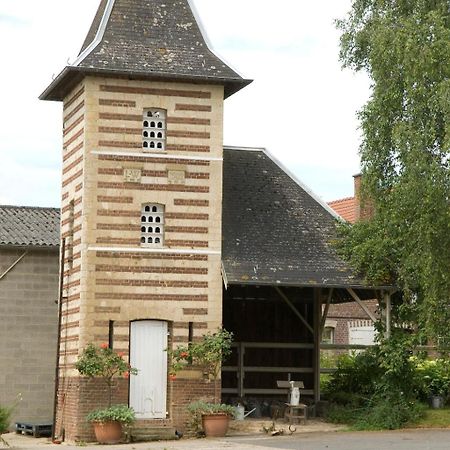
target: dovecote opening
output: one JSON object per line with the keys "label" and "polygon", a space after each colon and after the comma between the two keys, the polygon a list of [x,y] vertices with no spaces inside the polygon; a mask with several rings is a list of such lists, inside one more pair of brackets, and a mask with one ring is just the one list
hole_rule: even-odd
{"label": "dovecote opening", "polygon": [[[141,245],[148,246],[160,247],[163,245],[164,231],[164,206],[159,204],[146,204],[142,205],[141,216]],[[158,223],[158,227],[148,226],[149,223]]]}
{"label": "dovecote opening", "polygon": [[153,150],[164,151],[166,146],[166,111],[161,109],[145,109],[143,113],[143,135],[142,148],[148,151]]}

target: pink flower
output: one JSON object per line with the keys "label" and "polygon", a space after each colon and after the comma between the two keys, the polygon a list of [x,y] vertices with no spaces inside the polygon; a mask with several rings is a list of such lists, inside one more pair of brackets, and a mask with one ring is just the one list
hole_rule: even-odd
{"label": "pink flower", "polygon": [[124,373],[123,376],[126,380],[127,379],[129,378],[129,372],[128,371]]}
{"label": "pink flower", "polygon": [[105,349],[109,348],[109,345],[107,343],[103,343],[99,346],[103,349]]}
{"label": "pink flower", "polygon": [[187,358],[189,356],[188,352],[184,351],[180,353],[180,357],[183,358]]}
{"label": "pink flower", "polygon": [[117,353],[120,358],[121,356],[121,358],[125,356],[125,353],[123,352],[119,352]]}

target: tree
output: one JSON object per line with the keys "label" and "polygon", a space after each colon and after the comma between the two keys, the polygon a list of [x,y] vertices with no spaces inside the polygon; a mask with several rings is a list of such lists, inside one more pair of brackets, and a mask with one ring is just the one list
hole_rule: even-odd
{"label": "tree", "polygon": [[363,139],[360,151],[362,166],[362,202],[372,202],[375,211],[373,219],[361,222],[351,227],[344,227],[343,254],[372,283],[394,283],[403,290],[402,305],[397,308],[399,320],[415,320],[422,331],[436,342],[450,344],[450,11],[448,0],[353,0],[351,11],[345,19],[337,22],[341,33],[341,61],[345,67],[358,71],[366,70],[372,81],[372,93],[368,102],[359,113]]}

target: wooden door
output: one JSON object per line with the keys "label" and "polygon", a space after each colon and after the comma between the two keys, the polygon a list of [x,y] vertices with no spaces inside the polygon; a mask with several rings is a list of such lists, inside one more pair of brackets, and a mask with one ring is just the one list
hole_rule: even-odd
{"label": "wooden door", "polygon": [[137,368],[139,372],[136,376],[130,376],[130,406],[134,408],[137,419],[159,419],[166,418],[167,369],[167,332],[168,334],[167,322],[147,320],[145,321],[137,321],[131,323],[130,337],[130,362],[131,366]]}

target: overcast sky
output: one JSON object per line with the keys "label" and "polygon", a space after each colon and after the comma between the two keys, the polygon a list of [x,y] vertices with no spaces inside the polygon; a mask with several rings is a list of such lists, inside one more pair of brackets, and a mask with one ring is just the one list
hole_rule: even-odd
{"label": "overcast sky", "polygon": [[[356,113],[369,97],[369,82],[365,76],[341,69],[338,59],[338,34],[333,20],[344,17],[350,8],[351,0],[326,0],[318,1],[296,0],[193,0],[215,51],[243,76],[255,80],[252,84],[227,100],[225,104],[225,145],[266,147],[305,183],[326,201],[353,195],[353,175],[359,171],[358,147],[360,138]],[[0,125],[0,203],[7,204],[45,206],[60,206],[61,127],[62,104],[38,101],[37,97],[68,62],[75,60],[100,0],[0,0],[0,36],[2,60],[0,75],[1,96]]]}

